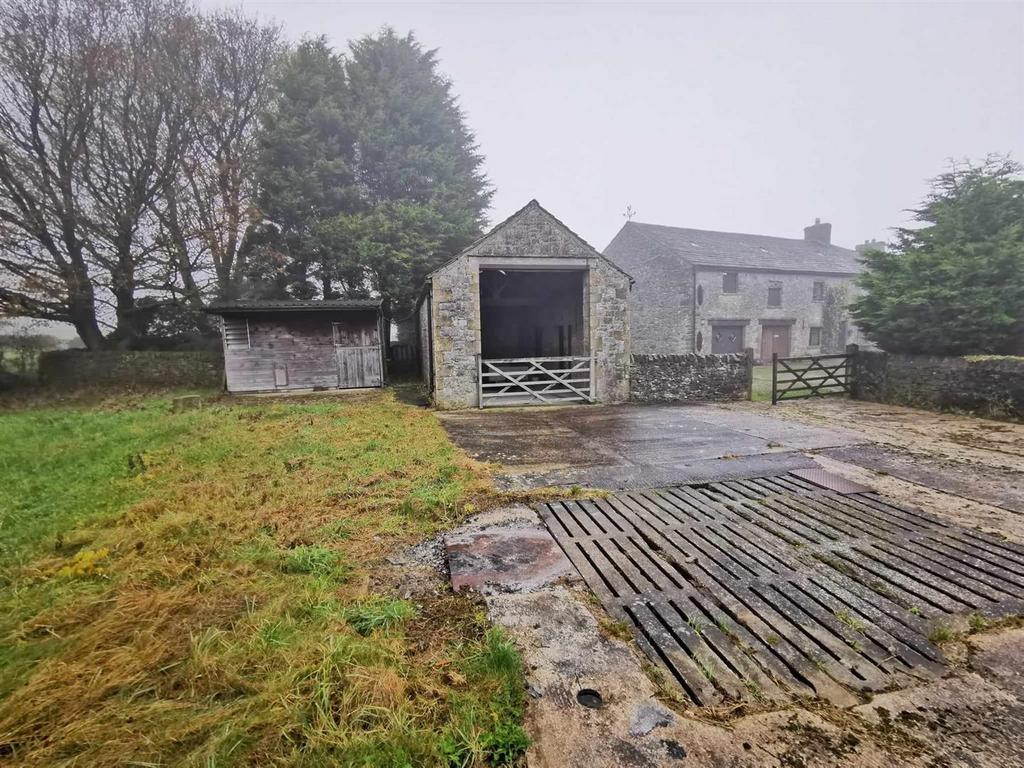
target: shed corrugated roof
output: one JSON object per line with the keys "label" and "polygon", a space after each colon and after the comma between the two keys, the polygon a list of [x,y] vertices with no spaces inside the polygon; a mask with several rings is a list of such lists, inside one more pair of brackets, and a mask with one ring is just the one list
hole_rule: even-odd
{"label": "shed corrugated roof", "polygon": [[805,240],[739,233],[732,233],[628,222],[625,228],[633,228],[645,238],[695,265],[828,273],[854,274],[863,270],[855,250]]}
{"label": "shed corrugated roof", "polygon": [[378,309],[381,305],[381,299],[343,299],[339,300],[245,300],[218,302],[213,303],[207,306],[204,311],[210,314],[233,314],[251,312],[337,311],[370,310]]}

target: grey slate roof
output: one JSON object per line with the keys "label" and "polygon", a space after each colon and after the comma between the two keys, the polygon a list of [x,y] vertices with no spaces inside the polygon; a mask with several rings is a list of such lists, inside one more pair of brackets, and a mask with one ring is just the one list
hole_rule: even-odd
{"label": "grey slate roof", "polygon": [[[697,266],[728,267],[845,274],[859,273],[862,269],[855,251],[837,246],[817,243],[804,240],[738,233],[732,233],[627,222],[622,230],[631,229],[642,237],[623,238],[634,250],[643,247],[639,244],[644,240]],[[630,255],[643,256],[639,253]]]}
{"label": "grey slate roof", "polygon": [[207,313],[219,315],[258,312],[332,311],[375,310],[381,306],[381,299],[344,299],[340,300],[247,300],[216,302],[209,305],[203,310]]}

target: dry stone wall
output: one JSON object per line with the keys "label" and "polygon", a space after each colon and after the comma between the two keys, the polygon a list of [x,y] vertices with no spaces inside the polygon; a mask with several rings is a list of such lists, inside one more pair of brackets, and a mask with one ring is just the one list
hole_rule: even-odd
{"label": "dry stone wall", "polygon": [[60,389],[75,389],[93,387],[119,387],[220,388],[223,384],[224,370],[222,353],[218,351],[106,351],[65,350],[45,353],[40,357],[39,372],[41,384]]}
{"label": "dry stone wall", "polygon": [[631,401],[644,403],[695,401],[729,401],[749,399],[752,373],[752,359],[746,354],[703,355],[693,354],[675,355],[633,355],[631,369]]}
{"label": "dry stone wall", "polygon": [[854,372],[854,396],[858,399],[937,410],[964,410],[984,417],[1024,421],[1024,357],[955,357],[919,356],[860,350],[855,357]]}

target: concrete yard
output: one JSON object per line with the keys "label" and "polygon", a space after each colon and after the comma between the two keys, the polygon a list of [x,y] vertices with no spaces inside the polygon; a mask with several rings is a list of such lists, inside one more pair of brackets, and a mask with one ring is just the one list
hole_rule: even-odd
{"label": "concrete yard", "polygon": [[[497,464],[498,481],[511,490],[565,486],[567,499],[538,504],[539,518],[521,508],[509,530],[498,515],[449,538],[452,577],[487,594],[489,615],[516,635],[530,670],[530,766],[1024,766],[1024,678],[1013,661],[1024,652],[1024,630],[1019,629],[1024,582],[1024,426],[838,399],[769,405],[759,404],[588,407],[459,412],[440,415],[452,438],[477,459]],[[569,572],[543,540],[542,520],[576,568]],[[597,691],[604,700],[597,710],[578,704],[580,691]]]}
{"label": "concrete yard", "polygon": [[501,465],[498,480],[508,488],[523,489],[550,486],[575,486],[616,490],[786,470],[813,464],[799,452],[854,445],[864,438],[846,429],[794,423],[762,415],[736,413],[711,405],[622,406],[574,407],[461,411],[438,414],[452,438],[476,459]]}

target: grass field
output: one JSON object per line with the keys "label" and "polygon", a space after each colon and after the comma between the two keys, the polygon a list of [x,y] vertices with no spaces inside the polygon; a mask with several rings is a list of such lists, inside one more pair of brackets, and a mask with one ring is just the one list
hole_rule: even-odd
{"label": "grass field", "polygon": [[166,395],[67,407],[40,405],[0,411],[0,763],[7,765],[340,765],[367,766],[516,764],[524,750],[522,668],[514,647],[488,624],[472,600],[447,594],[415,601],[397,599],[385,554],[452,524],[492,493],[487,472],[455,451],[431,412],[403,404],[386,393],[310,400],[215,400],[200,410],[172,413]]}
{"label": "grass field", "polygon": [[753,367],[753,380],[752,395],[751,399],[754,401],[771,401],[772,383],[772,365],[759,365]]}

